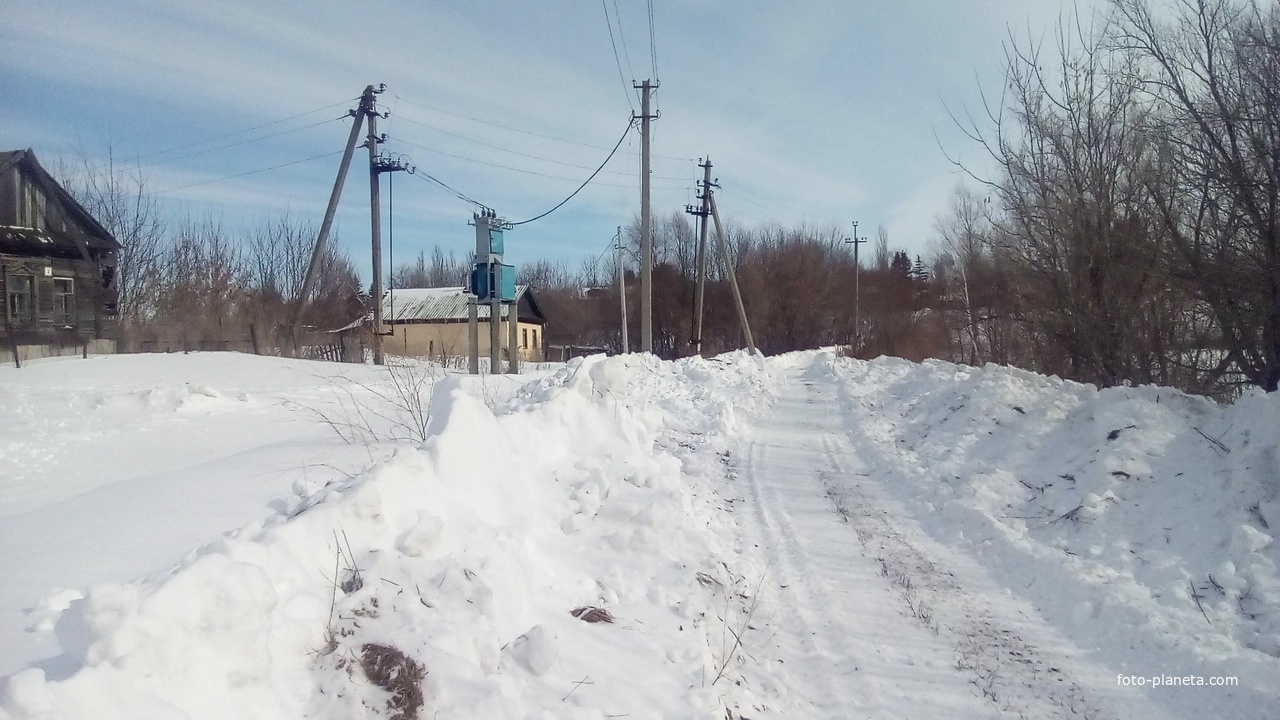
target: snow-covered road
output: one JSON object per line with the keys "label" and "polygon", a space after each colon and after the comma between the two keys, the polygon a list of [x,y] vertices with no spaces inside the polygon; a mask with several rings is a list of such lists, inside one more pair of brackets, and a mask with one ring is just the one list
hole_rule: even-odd
{"label": "snow-covered road", "polygon": [[750,504],[742,514],[744,536],[765,554],[772,601],[761,605],[744,644],[758,662],[770,664],[789,678],[792,707],[784,715],[818,718],[891,717],[1165,718],[1143,694],[1119,692],[1114,673],[1081,658],[1081,652],[1006,590],[999,588],[972,559],[939,545],[882,488],[853,443],[855,419],[841,412],[834,383],[798,368],[783,378],[773,409],[756,419],[736,449],[741,482]]}

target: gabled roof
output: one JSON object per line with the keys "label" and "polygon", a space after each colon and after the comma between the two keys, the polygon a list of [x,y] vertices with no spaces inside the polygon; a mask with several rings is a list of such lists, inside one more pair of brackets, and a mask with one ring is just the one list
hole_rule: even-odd
{"label": "gabled roof", "polygon": [[[407,288],[388,291],[383,297],[383,314],[385,322],[462,321],[468,320],[468,296],[463,287],[444,287],[440,288]],[[531,311],[537,320],[544,320],[543,315],[528,285],[517,285],[516,290],[516,302],[526,308],[521,314]],[[486,322],[489,317],[489,304],[478,305],[478,318]],[[507,318],[509,305],[503,304],[500,317]]]}
{"label": "gabled roof", "polygon": [[[0,174],[16,165],[32,184],[43,189],[47,197],[54,199],[66,214],[67,218],[77,225],[81,231],[69,239],[77,243],[82,242],[90,248],[111,252],[118,252],[122,247],[106,228],[101,225],[80,203],[39,164],[32,150],[0,151]],[[44,233],[49,235],[54,242],[61,240],[65,243],[62,233],[46,228]],[[11,241],[21,242],[33,239],[19,232]],[[3,228],[11,234],[19,229]]]}

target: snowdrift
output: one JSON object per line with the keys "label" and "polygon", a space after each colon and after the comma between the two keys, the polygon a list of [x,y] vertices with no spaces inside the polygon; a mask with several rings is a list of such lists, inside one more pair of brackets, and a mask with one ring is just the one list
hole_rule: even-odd
{"label": "snowdrift", "polygon": [[[491,410],[473,380],[447,377],[434,387],[428,440],[351,479],[295,488],[297,496],[277,513],[198,551],[169,573],[129,583],[96,585],[70,604],[55,624],[58,641],[73,672],[56,679],[33,667],[9,677],[0,689],[0,718],[226,718],[475,717],[691,716],[716,710],[721,700],[697,680],[709,663],[707,638],[692,623],[710,599],[697,574],[715,576],[723,521],[709,484],[724,472],[720,455],[738,415],[767,401],[763,365],[746,357],[732,356],[722,361],[662,363],[650,357],[582,359],[523,389],[513,400]],[[586,622],[571,611],[596,607],[607,610],[613,622]]]}
{"label": "snowdrift", "polygon": [[1272,539],[1280,527],[1280,397],[1252,393],[1229,407],[1161,387],[1097,388],[1003,367],[970,368],[941,362],[911,363],[894,359],[861,362],[825,355],[812,367],[813,376],[837,379],[857,449],[882,482],[913,510],[934,536],[975,556],[1001,583],[1033,601],[1038,612],[1083,647],[1092,648],[1113,667],[1165,671],[1170,675],[1239,676],[1242,684],[1280,689],[1276,659],[1280,657],[1280,550]]}

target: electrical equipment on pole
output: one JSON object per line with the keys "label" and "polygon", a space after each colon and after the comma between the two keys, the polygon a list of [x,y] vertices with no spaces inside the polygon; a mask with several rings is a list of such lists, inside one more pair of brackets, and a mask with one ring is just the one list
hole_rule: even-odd
{"label": "electrical equipment on pole", "polygon": [[[501,335],[501,306],[508,303],[511,322],[517,322],[515,267],[503,263],[504,245],[504,231],[513,228],[512,224],[497,216],[493,209],[483,208],[480,212],[474,213],[472,223],[476,229],[475,264],[470,275],[469,330],[470,370],[474,375],[479,373],[478,322],[478,303],[489,303],[490,351],[490,372],[497,372],[500,367]],[[509,350],[514,373],[518,349],[513,341]]]}

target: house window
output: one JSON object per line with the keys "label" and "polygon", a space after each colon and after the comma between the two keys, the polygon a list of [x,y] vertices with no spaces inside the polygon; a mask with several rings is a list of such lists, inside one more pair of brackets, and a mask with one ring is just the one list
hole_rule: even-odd
{"label": "house window", "polygon": [[529,332],[527,328],[522,330],[522,348],[528,349],[529,345]]}
{"label": "house window", "polygon": [[6,283],[7,291],[7,309],[9,324],[16,326],[25,326],[33,323],[33,294],[34,278],[30,276],[9,276]]}
{"label": "house window", "polygon": [[54,317],[55,324],[66,325],[74,325],[77,320],[73,278],[53,278]]}
{"label": "house window", "polygon": [[538,340],[538,330],[534,328],[533,333],[533,346],[535,349],[539,347]]}

